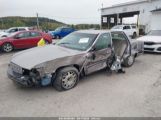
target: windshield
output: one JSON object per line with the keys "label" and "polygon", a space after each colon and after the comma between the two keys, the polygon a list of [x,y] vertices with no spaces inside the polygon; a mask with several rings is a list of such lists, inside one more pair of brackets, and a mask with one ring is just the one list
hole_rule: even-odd
{"label": "windshield", "polygon": [[152,30],[154,31],[150,31],[148,34],[148,36],[161,36],[161,30]]}
{"label": "windshield", "polygon": [[111,29],[122,29],[124,27],[121,25],[117,25],[119,26],[115,26]]}
{"label": "windshield", "polygon": [[15,33],[11,33],[7,35],[7,37],[11,37],[17,34]]}
{"label": "windshield", "polygon": [[61,28],[58,28],[54,31],[57,32],[61,31]]}
{"label": "windshield", "polygon": [[65,47],[72,49],[78,50],[81,51],[86,51],[92,44],[96,38],[97,36],[97,34],[93,34],[81,33],[73,33],[67,36],[61,40],[55,45],[57,45]]}
{"label": "windshield", "polygon": [[12,29],[8,29],[4,32],[10,33],[10,30]]}

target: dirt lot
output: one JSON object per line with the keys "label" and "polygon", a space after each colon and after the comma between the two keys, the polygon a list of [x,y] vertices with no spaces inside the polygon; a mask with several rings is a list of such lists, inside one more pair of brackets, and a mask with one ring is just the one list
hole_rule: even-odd
{"label": "dirt lot", "polygon": [[42,88],[33,88],[28,89],[16,87],[12,82],[12,81],[8,79],[6,73],[7,65],[14,53],[4,54],[0,53],[0,116],[10,116],[15,117],[32,116],[36,117],[37,116],[67,116],[98,116],[96,117],[105,116],[111,117],[116,116],[136,117],[140,116],[143,117],[156,116],[161,116],[161,55],[155,54],[146,54],[139,57],[133,67],[126,69],[126,74],[115,74],[108,76],[105,71],[101,71],[97,73],[91,75],[81,80],[76,88],[66,92],[57,92],[54,88],[50,87]]}

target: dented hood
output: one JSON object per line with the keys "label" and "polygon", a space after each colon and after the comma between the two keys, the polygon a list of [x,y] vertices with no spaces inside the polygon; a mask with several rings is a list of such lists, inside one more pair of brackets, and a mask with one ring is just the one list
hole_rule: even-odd
{"label": "dented hood", "polygon": [[37,47],[27,50],[20,52],[16,54],[12,57],[11,62],[15,64],[20,66],[21,67],[29,70],[33,68],[37,65],[60,58],[71,56],[77,55],[83,52],[79,51],[78,51],[62,47],[54,45],[46,45],[48,46],[41,47]]}

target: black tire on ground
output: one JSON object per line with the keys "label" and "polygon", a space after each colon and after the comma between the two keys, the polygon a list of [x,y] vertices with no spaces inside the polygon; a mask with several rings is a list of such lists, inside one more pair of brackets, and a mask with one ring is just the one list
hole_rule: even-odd
{"label": "black tire on ground", "polygon": [[46,40],[45,39],[45,44],[48,45],[50,43]]}
{"label": "black tire on ground", "polygon": [[137,37],[137,36],[136,32],[134,32],[132,37],[133,39]]}
{"label": "black tire on ground", "polygon": [[2,46],[2,50],[3,52],[7,52],[7,53],[12,51],[14,48],[14,46],[10,43],[4,43]]}
{"label": "black tire on ground", "polygon": [[56,36],[56,39],[61,39],[61,37],[60,36]]}
{"label": "black tire on ground", "polygon": [[130,67],[134,64],[135,60],[135,56],[133,55],[132,55],[128,57],[124,60],[124,64],[122,64],[126,67]]}
{"label": "black tire on ground", "polygon": [[78,70],[74,67],[67,67],[63,68],[57,71],[57,74],[54,81],[53,82],[53,86],[54,86],[56,90],[60,91],[64,91],[69,90],[75,87],[78,83],[79,79],[79,75]]}

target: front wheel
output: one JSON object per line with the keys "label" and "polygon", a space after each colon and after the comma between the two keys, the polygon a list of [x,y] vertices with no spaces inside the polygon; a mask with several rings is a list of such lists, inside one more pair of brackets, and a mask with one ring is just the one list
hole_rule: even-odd
{"label": "front wheel", "polygon": [[56,90],[61,91],[65,90],[69,90],[75,87],[77,84],[79,80],[79,74],[77,69],[73,67],[67,67],[60,69],[57,73],[56,77],[53,83],[54,86]]}
{"label": "front wheel", "polygon": [[2,46],[2,51],[7,52],[7,53],[12,51],[14,48],[12,44],[10,43],[4,43]]}
{"label": "front wheel", "polygon": [[45,41],[45,45],[49,45],[49,43],[46,39]]}
{"label": "front wheel", "polygon": [[137,37],[137,36],[136,32],[134,32],[132,37],[133,39]]}
{"label": "front wheel", "polygon": [[128,57],[124,60],[124,66],[127,67],[131,67],[134,63],[135,61],[135,57],[136,56],[132,55]]}

